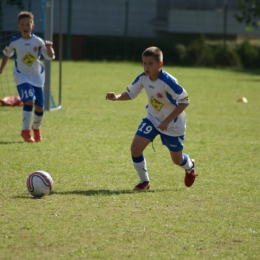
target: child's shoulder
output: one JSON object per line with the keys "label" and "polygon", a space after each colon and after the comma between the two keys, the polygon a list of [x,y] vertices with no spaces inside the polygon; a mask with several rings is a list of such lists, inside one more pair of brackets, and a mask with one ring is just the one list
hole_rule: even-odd
{"label": "child's shoulder", "polygon": [[10,39],[9,43],[16,41],[20,39],[21,39],[21,34],[17,34],[19,35],[15,35]]}
{"label": "child's shoulder", "polygon": [[41,39],[42,40],[38,35],[34,34],[33,33],[31,38],[34,39]]}
{"label": "child's shoulder", "polygon": [[178,84],[178,80],[173,76],[169,73],[163,70],[162,71],[159,76],[159,78],[163,81],[168,84]]}
{"label": "child's shoulder", "polygon": [[133,84],[138,81],[139,81],[141,77],[145,76],[147,75],[143,72],[138,75],[136,77],[133,83]]}
{"label": "child's shoulder", "polygon": [[42,42],[44,42],[42,38],[37,35],[33,34],[32,35],[31,39],[34,40]]}

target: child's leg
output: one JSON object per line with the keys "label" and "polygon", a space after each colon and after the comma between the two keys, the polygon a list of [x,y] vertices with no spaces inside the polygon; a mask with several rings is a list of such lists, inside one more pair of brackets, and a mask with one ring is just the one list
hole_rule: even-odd
{"label": "child's leg", "polygon": [[135,135],[131,147],[131,153],[132,157],[133,165],[139,177],[141,183],[145,181],[149,181],[149,177],[146,164],[146,161],[144,157],[143,152],[144,150],[151,141],[148,139],[144,138],[140,136]]}
{"label": "child's leg", "polygon": [[183,154],[182,151],[176,152],[170,151],[172,159],[173,162],[178,165],[182,168],[185,169],[185,173],[184,182],[186,186],[187,187],[191,187],[194,182],[197,175],[195,172],[195,161],[194,159],[190,159],[188,155],[187,154]]}
{"label": "child's leg", "polygon": [[191,170],[189,169],[193,168],[193,163],[192,161],[187,154],[182,153],[182,151],[174,152],[175,151],[170,151],[171,156],[172,160],[175,164],[180,166],[182,168],[186,170]]}
{"label": "child's leg", "polygon": [[140,181],[140,183],[147,182],[149,182],[149,177],[147,169],[146,161],[143,154],[144,149],[146,148],[151,141],[155,138],[158,133],[158,131],[153,125],[146,117],[145,119],[143,119],[136,132],[136,134],[132,142],[131,148],[131,152],[133,163],[135,169],[138,174]]}
{"label": "child's leg", "polygon": [[43,107],[41,107],[35,106],[34,117],[33,125],[33,129],[38,130],[40,127],[43,121],[44,113]]}
{"label": "child's leg", "polygon": [[24,106],[22,112],[22,130],[30,129],[30,125],[32,117],[32,113],[34,102],[35,97],[34,95],[34,91],[33,87],[29,84],[28,83],[24,83],[19,85],[18,84],[17,88],[19,95],[24,104]]}
{"label": "child's leg", "polygon": [[169,149],[172,161],[177,165],[181,167],[186,170],[188,170],[192,168],[193,167],[193,163],[187,154],[183,154],[183,150],[184,136],[176,136],[178,137],[173,136],[169,136],[162,134],[161,135],[161,139],[163,144]]}
{"label": "child's leg", "polygon": [[171,158],[174,163],[184,169],[185,169],[185,177],[184,182],[187,187],[190,187],[194,182],[196,177],[195,168],[195,162],[192,158],[191,160],[188,155],[182,152],[183,148],[184,136],[175,137],[173,136],[168,136],[161,134],[161,137],[163,144],[167,146],[170,152]]}
{"label": "child's leg", "polygon": [[44,95],[43,88],[37,87],[33,87],[35,92],[35,104],[34,119],[32,127],[33,133],[34,131],[34,136],[35,142],[40,142],[42,139],[42,135],[40,129],[40,127],[43,121],[44,113]]}
{"label": "child's leg", "polygon": [[31,136],[30,131],[30,125],[32,117],[32,112],[34,103],[34,99],[35,99],[33,87],[29,84],[28,83],[24,83],[19,85],[18,84],[17,88],[19,95],[24,104],[22,112],[22,128],[21,135],[25,142],[29,142],[31,143],[35,141]]}
{"label": "child's leg", "polygon": [[38,87],[34,87],[35,95],[36,98],[35,103],[34,120],[33,125],[33,129],[38,130],[40,127],[43,121],[44,113],[44,95],[43,88]]}
{"label": "child's leg", "polygon": [[194,159],[190,159],[188,155],[187,154],[183,154],[182,151],[176,152],[170,151],[171,157],[174,163],[185,169],[185,175],[184,182],[187,187],[188,187],[192,186],[194,182],[197,175],[195,172],[195,161]]}
{"label": "child's leg", "polygon": [[30,125],[32,117],[33,111],[32,113],[33,108],[33,104],[32,106],[31,102],[28,102],[24,104],[22,112],[22,131],[27,130],[25,129],[30,129]]}

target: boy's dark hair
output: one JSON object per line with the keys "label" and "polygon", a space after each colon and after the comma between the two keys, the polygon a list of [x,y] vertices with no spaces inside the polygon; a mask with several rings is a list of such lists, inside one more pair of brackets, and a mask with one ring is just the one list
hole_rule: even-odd
{"label": "boy's dark hair", "polygon": [[159,62],[163,62],[163,55],[162,51],[157,47],[153,46],[152,47],[148,47],[142,54],[142,57],[147,56],[145,57],[150,56],[151,56],[155,58],[155,59],[159,64]]}
{"label": "boy's dark hair", "polygon": [[32,23],[34,20],[34,16],[31,12],[27,11],[23,11],[19,13],[17,17],[19,23],[20,20],[24,18],[27,18],[31,19]]}

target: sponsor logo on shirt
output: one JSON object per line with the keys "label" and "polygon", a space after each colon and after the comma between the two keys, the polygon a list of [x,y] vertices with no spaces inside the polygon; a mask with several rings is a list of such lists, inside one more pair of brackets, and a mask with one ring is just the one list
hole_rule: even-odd
{"label": "sponsor logo on shirt", "polygon": [[152,96],[151,99],[151,105],[158,111],[160,111],[163,106],[163,103],[162,103],[157,100]]}
{"label": "sponsor logo on shirt", "polygon": [[149,85],[149,88],[154,89],[156,87]]}
{"label": "sponsor logo on shirt", "polygon": [[159,98],[163,98],[163,95],[161,93],[157,93],[157,97]]}
{"label": "sponsor logo on shirt", "polygon": [[29,53],[28,52],[22,60],[26,65],[31,66],[32,66],[32,65],[36,58],[31,54]]}
{"label": "sponsor logo on shirt", "polygon": [[188,96],[180,100],[181,102],[188,101],[189,100]]}

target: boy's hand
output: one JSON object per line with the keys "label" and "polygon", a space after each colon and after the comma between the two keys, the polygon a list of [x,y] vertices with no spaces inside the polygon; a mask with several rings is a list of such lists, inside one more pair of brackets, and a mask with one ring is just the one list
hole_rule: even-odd
{"label": "boy's hand", "polygon": [[52,47],[53,43],[50,41],[46,40],[45,43],[46,48],[48,48]]}
{"label": "boy's hand", "polygon": [[116,96],[114,92],[108,92],[106,95],[106,100],[116,100]]}
{"label": "boy's hand", "polygon": [[163,130],[163,132],[167,130],[169,124],[163,121],[157,128],[159,128],[162,132]]}
{"label": "boy's hand", "polygon": [[53,43],[51,41],[47,40],[46,39],[45,44],[47,51],[47,53],[49,57],[54,58],[54,51],[52,47]]}

